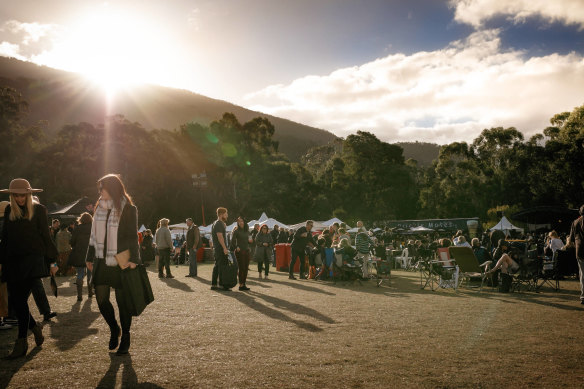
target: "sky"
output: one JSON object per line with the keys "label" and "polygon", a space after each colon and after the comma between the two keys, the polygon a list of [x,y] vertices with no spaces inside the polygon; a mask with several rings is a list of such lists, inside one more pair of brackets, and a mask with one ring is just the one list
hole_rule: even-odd
{"label": "sky", "polygon": [[136,1],[20,0],[16,2],[0,2],[0,54],[66,70],[80,72],[109,89],[130,88],[133,82],[146,82],[180,88],[330,131],[344,137],[359,130],[370,131],[385,141],[471,142],[483,129],[493,127],[515,127],[528,137],[546,128],[552,115],[584,105],[584,0],[196,0]]}

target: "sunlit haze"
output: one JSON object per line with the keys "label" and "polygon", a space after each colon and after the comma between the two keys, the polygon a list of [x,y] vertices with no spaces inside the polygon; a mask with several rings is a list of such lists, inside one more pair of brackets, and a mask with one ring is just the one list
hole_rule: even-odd
{"label": "sunlit haze", "polygon": [[120,87],[130,91],[134,83],[150,83],[184,89],[327,130],[341,136],[360,130],[367,130],[388,141],[416,140],[446,143],[456,140],[470,140],[484,128],[493,126],[516,127],[527,135],[540,131],[549,124],[548,119],[558,112],[568,111],[584,103],[584,3],[577,0],[525,0],[510,3],[502,0],[437,0],[297,1],[293,2],[262,0],[148,2],[124,0],[114,2],[49,0],[41,2],[25,1],[0,3],[0,54],[60,69],[82,73],[113,96]]}

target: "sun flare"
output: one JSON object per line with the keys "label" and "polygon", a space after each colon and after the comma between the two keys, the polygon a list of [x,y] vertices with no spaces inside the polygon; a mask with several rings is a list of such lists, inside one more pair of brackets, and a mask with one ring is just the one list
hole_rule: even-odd
{"label": "sun flare", "polygon": [[55,50],[45,59],[50,65],[84,74],[91,80],[111,93],[136,83],[180,84],[180,80],[173,79],[174,73],[165,68],[165,59],[172,58],[175,51],[172,39],[165,35],[164,28],[153,21],[119,9],[103,6],[78,17],[76,22],[71,26],[66,38],[56,45]]}

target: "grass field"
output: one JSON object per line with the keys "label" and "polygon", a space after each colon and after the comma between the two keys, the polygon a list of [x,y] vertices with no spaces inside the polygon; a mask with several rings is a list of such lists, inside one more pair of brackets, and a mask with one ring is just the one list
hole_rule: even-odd
{"label": "grass field", "polygon": [[[119,357],[107,351],[109,332],[94,299],[77,300],[72,278],[60,277],[60,296],[48,298],[58,316],[44,327],[46,341],[42,348],[35,348],[33,338],[29,336],[29,356],[17,361],[0,361],[0,388],[84,388],[105,387],[174,388],[369,388],[422,387],[426,388],[565,387],[582,388],[584,380],[584,306],[579,304],[579,284],[572,280],[562,281],[560,292],[544,288],[538,293],[531,292],[504,294],[485,288],[482,293],[469,289],[429,291],[420,289],[418,272],[394,271],[390,282],[378,288],[373,282],[348,286],[329,282],[306,280],[290,281],[284,273],[272,272],[269,280],[258,280],[254,264],[250,265],[249,293],[210,291],[211,264],[199,266],[199,279],[184,278],[188,267],[171,268],[177,278],[159,280],[155,273],[149,273],[156,300],[133,323],[130,356]],[[10,352],[17,331],[13,329],[0,332],[0,357]],[[40,317],[31,298],[33,316]]]}

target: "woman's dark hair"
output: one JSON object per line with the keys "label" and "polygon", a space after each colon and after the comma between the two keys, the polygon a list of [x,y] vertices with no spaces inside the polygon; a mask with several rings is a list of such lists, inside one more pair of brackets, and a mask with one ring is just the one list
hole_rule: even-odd
{"label": "woman's dark hair", "polygon": [[84,212],[85,213],[81,214],[77,221],[79,225],[84,224],[88,224],[92,223],[93,219],[93,218],[90,213]]}
{"label": "woman's dark hair", "polygon": [[246,220],[243,216],[239,216],[236,220],[237,221],[236,226],[236,228],[239,228],[239,225],[238,220],[241,219],[243,220],[243,231],[247,232],[249,231],[249,227]]}
{"label": "woman's dark hair", "polygon": [[112,199],[115,208],[119,211],[121,211],[121,206],[122,200],[124,197],[129,204],[134,205],[132,200],[130,196],[126,191],[125,187],[119,175],[115,174],[109,174],[99,179],[97,183],[100,190],[105,189],[108,193]]}

